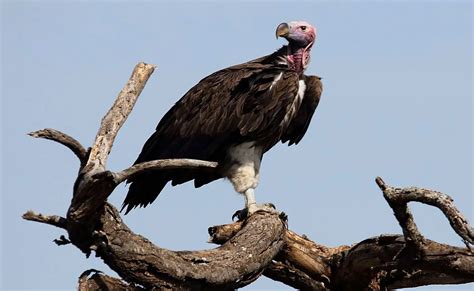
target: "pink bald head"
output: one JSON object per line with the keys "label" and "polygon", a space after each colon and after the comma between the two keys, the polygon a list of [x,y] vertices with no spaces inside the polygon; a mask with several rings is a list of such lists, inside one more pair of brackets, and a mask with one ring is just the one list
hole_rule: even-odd
{"label": "pink bald head", "polygon": [[277,28],[276,33],[277,37],[282,37],[286,38],[291,46],[300,47],[307,49],[311,48],[316,38],[316,28],[307,22],[305,21],[293,21],[288,23],[281,23]]}
{"label": "pink bald head", "polygon": [[313,44],[316,39],[316,29],[310,23],[303,21],[294,21],[287,23],[282,23],[277,27],[276,34],[277,37],[283,37],[287,39],[289,43],[287,47],[287,53],[286,58],[288,66],[290,69],[295,71],[300,74],[302,74],[309,64],[310,58],[310,51]]}

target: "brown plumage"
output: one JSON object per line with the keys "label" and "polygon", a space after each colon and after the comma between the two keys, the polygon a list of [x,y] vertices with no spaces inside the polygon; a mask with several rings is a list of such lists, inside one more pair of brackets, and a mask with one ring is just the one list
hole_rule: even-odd
{"label": "brown plumage", "polygon": [[[189,90],[162,118],[153,134],[146,142],[135,164],[155,159],[188,158],[219,162],[219,166],[215,169],[184,170],[180,169],[155,171],[146,173],[133,178],[124,204],[127,213],[136,206],[145,206],[154,201],[158,195],[170,180],[173,186],[194,180],[194,186],[199,187],[222,177],[229,177],[229,170],[236,161],[229,152],[230,148],[250,141],[254,147],[262,150],[259,158],[279,141],[297,144],[305,134],[320,98],[322,87],[319,76],[307,76],[290,68],[284,60],[289,50],[285,45],[273,54],[242,64],[230,67],[211,74]],[[305,83],[304,97],[300,100],[296,100],[300,86],[300,79]]]}

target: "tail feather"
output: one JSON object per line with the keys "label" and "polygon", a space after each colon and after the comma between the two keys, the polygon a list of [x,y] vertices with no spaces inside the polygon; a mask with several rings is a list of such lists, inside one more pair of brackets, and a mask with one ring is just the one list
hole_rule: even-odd
{"label": "tail feather", "polygon": [[[163,133],[157,130],[146,142],[139,156],[134,164],[157,159],[178,158],[189,158],[202,160],[217,161],[219,162],[224,154],[220,149],[225,140],[225,136],[219,137],[213,137],[206,135],[196,135],[186,138],[181,138],[169,133]],[[222,177],[218,169],[168,169],[166,170],[157,170],[137,175],[130,180],[130,187],[122,206],[122,212],[125,208],[125,215],[138,206],[144,207],[153,202],[169,181],[174,186],[190,181],[194,179],[196,188]]]}
{"label": "tail feather", "polygon": [[198,188],[211,182],[215,180],[217,180],[223,177],[222,175],[217,172],[210,172],[208,173],[204,173],[196,177],[194,181],[194,185],[197,189]]}
{"label": "tail feather", "polygon": [[161,175],[158,173],[145,173],[135,178],[131,183],[129,190],[125,199],[123,203],[121,211],[123,211],[126,207],[125,214],[127,214],[133,209],[139,206],[144,207],[153,202],[169,181],[169,180],[165,175]]}

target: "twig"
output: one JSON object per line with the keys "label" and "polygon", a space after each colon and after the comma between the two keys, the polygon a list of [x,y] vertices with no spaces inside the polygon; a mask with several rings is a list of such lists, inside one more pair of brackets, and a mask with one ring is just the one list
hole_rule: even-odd
{"label": "twig", "polygon": [[84,165],[87,159],[87,151],[81,144],[81,143],[72,137],[60,131],[53,129],[47,128],[29,133],[27,134],[31,136],[37,138],[42,138],[54,141],[59,143],[67,147],[77,156],[80,161],[81,165]]}
{"label": "twig", "polygon": [[384,197],[394,212],[394,214],[400,225],[408,245],[412,245],[416,247],[419,251],[423,251],[424,238],[418,229],[414,220],[413,216],[410,211],[407,205],[408,201],[400,201],[397,189],[391,187],[385,184],[381,177],[377,177],[376,182],[380,189],[383,191]]}
{"label": "twig", "polygon": [[147,171],[158,169],[162,169],[169,168],[167,169],[178,168],[197,168],[204,167],[213,168],[217,167],[217,162],[212,162],[199,160],[189,159],[164,159],[162,160],[156,160],[145,162],[138,164],[132,166],[120,172],[114,174],[115,178],[115,182],[118,184],[137,175]]}
{"label": "twig", "polygon": [[22,215],[22,218],[26,220],[39,222],[42,223],[49,224],[63,229],[67,229],[67,220],[64,218],[60,216],[55,215],[51,215],[49,216],[34,212],[30,210],[26,212],[26,213]]}

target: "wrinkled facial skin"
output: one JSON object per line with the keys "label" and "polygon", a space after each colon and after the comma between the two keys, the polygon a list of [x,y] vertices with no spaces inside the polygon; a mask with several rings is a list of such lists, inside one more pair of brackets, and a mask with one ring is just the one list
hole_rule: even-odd
{"label": "wrinkled facial skin", "polygon": [[311,47],[314,42],[316,38],[316,31],[314,27],[310,24],[304,21],[293,21],[288,23],[283,23],[278,26],[276,32],[276,37],[283,37],[287,39],[291,45],[299,47],[307,48]]}

